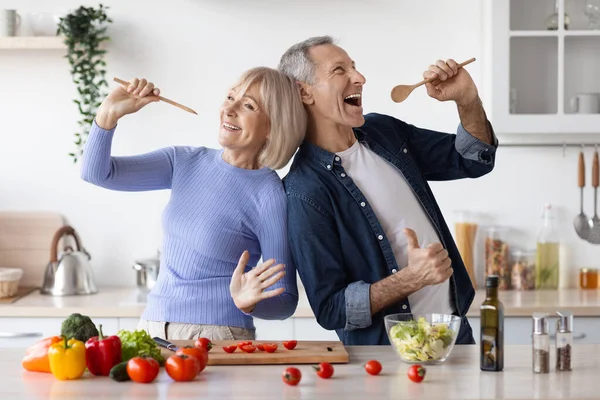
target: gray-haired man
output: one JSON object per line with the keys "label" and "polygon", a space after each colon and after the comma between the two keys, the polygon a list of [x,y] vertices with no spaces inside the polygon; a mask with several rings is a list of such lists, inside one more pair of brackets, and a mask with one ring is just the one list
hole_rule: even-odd
{"label": "gray-haired man", "polygon": [[308,39],[293,46],[282,56],[279,68],[297,80],[309,119],[307,134],[284,181],[288,200],[288,233],[293,256],[312,308],[320,325],[327,329],[335,329],[342,342],[350,345],[389,344],[382,317],[394,313],[435,313],[454,314],[463,318],[457,343],[474,343],[471,328],[465,316],[474,296],[474,290],[449,230],[427,182],[431,180],[448,180],[481,176],[493,170],[497,142],[480,101],[475,84],[465,69],[459,69],[453,60],[439,61],[422,74],[426,78],[436,76],[440,81],[427,86],[428,95],[440,101],[456,101],[461,122],[455,135],[419,128],[389,116],[374,114],[362,115],[362,89],[366,79],[356,69],[354,61],[327,36]]}

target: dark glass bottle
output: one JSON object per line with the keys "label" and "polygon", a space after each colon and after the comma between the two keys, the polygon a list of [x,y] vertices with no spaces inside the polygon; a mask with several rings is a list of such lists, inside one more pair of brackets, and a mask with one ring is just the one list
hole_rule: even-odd
{"label": "dark glass bottle", "polygon": [[480,368],[484,371],[502,371],[504,363],[503,355],[504,351],[504,308],[498,297],[499,276],[491,275],[486,278],[486,298],[480,307],[481,332],[480,333]]}

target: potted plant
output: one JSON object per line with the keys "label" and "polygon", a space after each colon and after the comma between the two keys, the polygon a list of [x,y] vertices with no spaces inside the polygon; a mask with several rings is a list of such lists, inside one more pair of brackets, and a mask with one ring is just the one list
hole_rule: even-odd
{"label": "potted plant", "polygon": [[108,8],[100,4],[98,8],[82,6],[61,18],[58,27],[57,34],[63,35],[67,50],[66,57],[71,67],[71,73],[73,81],[77,86],[78,98],[73,100],[77,105],[80,113],[79,128],[75,135],[75,150],[69,154],[75,163],[83,152],[84,145],[98,107],[101,103],[101,99],[106,95],[102,89],[107,88],[108,84],[105,79],[106,65],[104,58],[107,50],[101,49],[101,44],[110,38],[106,35],[107,24],[112,22],[105,12]]}

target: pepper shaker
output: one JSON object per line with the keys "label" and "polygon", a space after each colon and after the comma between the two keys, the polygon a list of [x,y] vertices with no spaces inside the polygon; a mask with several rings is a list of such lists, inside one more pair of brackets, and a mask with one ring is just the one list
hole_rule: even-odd
{"label": "pepper shaker", "polygon": [[573,313],[568,311],[556,312],[559,317],[557,321],[556,340],[556,371],[571,371],[571,365],[573,338]]}
{"label": "pepper shaker", "polygon": [[532,367],[534,373],[549,373],[550,352],[549,354],[550,347],[548,331],[548,314],[542,313],[533,313],[533,330],[532,337],[533,345],[532,352],[533,358]]}

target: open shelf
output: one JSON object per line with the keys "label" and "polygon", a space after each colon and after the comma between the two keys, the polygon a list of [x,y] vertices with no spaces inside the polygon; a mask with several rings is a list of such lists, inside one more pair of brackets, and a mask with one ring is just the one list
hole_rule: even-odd
{"label": "open shelf", "polygon": [[67,49],[63,42],[63,38],[59,36],[41,37],[43,36],[35,37],[21,37],[18,36],[14,37],[0,37],[0,49]]}

